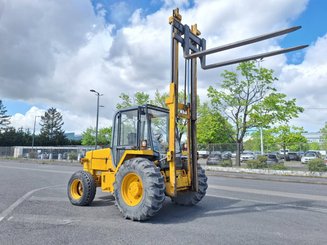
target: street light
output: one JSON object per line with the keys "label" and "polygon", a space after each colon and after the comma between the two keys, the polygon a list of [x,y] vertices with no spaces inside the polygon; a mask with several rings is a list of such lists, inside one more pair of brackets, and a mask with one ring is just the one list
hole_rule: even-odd
{"label": "street light", "polygon": [[90,92],[92,92],[96,94],[97,98],[97,108],[96,123],[96,129],[95,144],[95,149],[97,149],[97,145],[98,133],[98,126],[99,110],[99,97],[103,95],[104,94],[101,94],[93,89],[91,89]]}
{"label": "street light", "polygon": [[35,134],[36,123],[36,119],[37,117],[41,117],[42,116],[35,116],[34,123],[33,131],[32,140],[32,152],[34,152],[34,148]]}

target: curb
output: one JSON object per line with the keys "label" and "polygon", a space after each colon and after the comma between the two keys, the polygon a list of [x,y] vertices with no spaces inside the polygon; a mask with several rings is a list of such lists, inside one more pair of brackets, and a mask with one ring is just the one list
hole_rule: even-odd
{"label": "curb", "polygon": [[205,166],[201,165],[205,170],[212,171],[220,172],[241,173],[247,173],[256,174],[267,175],[288,176],[311,177],[316,177],[327,178],[327,172],[316,172],[302,171],[282,170],[261,169],[255,169],[239,168],[229,167],[209,166]]}

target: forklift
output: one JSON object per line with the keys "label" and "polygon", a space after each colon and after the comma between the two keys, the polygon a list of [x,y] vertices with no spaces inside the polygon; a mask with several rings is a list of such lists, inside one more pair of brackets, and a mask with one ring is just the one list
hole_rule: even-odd
{"label": "forklift", "polygon": [[[111,147],[87,152],[85,157],[80,160],[84,170],[78,171],[71,176],[67,189],[68,198],[73,205],[82,206],[90,205],[95,197],[97,186],[104,192],[108,192],[114,195],[116,204],[123,216],[128,219],[139,221],[146,220],[158,213],[162,207],[166,196],[170,197],[173,203],[188,206],[197,204],[205,197],[208,186],[204,169],[198,163],[197,143],[196,136],[197,104],[197,71],[198,57],[203,70],[209,69],[267,57],[305,48],[307,45],[299,46],[207,65],[206,60],[207,55],[250,44],[285,34],[299,29],[301,27],[295,27],[209,49],[206,48],[206,39],[200,38],[201,34],[196,24],[190,27],[181,23],[182,19],[178,9],[174,9],[169,21],[171,28],[171,79],[169,91],[169,96],[166,100],[167,109],[148,104],[129,108],[118,111],[114,116]],[[183,83],[179,84],[179,49],[181,45],[185,67]],[[185,136],[182,140],[179,125],[184,121],[187,126]],[[179,99],[179,91],[184,91],[183,99]]]}

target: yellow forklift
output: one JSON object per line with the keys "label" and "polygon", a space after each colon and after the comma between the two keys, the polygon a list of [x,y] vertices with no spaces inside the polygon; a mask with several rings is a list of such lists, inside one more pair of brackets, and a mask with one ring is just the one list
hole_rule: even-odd
{"label": "yellow forklift", "polygon": [[[73,174],[69,181],[67,191],[70,202],[74,205],[83,206],[91,204],[96,194],[96,188],[100,187],[103,192],[108,192],[114,195],[116,204],[124,217],[133,220],[141,221],[149,218],[157,213],[161,208],[166,196],[170,197],[173,202],[180,205],[194,205],[201,201],[205,195],[208,186],[205,172],[198,163],[196,136],[197,102],[197,58],[199,58],[202,69],[208,69],[266,57],[304,48],[305,45],[227,61],[213,64],[206,64],[206,56],[215,53],[249,44],[285,34],[300,28],[295,27],[206,50],[206,40],[199,37],[200,33],[196,25],[188,26],[181,23],[182,18],[177,8],[169,19],[171,27],[171,79],[169,95],[166,101],[167,109],[147,104],[118,111],[114,116],[111,147],[89,151],[81,161],[84,169]],[[184,82],[179,85],[179,44],[183,49],[183,55],[185,66]],[[184,139],[180,139],[180,130],[179,126],[181,122],[186,122],[187,127]],[[178,96],[179,91],[184,91],[184,98],[180,102]]]}

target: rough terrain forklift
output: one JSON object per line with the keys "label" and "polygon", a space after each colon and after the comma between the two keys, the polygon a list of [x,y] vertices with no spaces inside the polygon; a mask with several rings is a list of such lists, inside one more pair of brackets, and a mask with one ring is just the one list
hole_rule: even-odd
{"label": "rough terrain forklift", "polygon": [[[137,106],[119,111],[114,115],[111,148],[97,149],[86,153],[85,157],[80,160],[84,169],[73,174],[69,181],[67,190],[69,198],[72,204],[80,206],[89,205],[94,199],[97,187],[101,187],[102,191],[112,193],[115,198],[115,202],[123,216],[128,219],[142,221],[156,214],[161,208],[166,196],[170,197],[173,202],[180,205],[195,205],[205,196],[207,188],[207,178],[204,171],[198,164],[196,136],[197,102],[197,58],[199,58],[203,69],[208,69],[266,57],[304,48],[306,46],[300,46],[213,64],[206,65],[206,56],[210,54],[245,45],[277,36],[299,29],[299,27],[292,28],[206,50],[206,40],[199,37],[200,33],[196,25],[188,26],[181,23],[182,18],[177,8],[169,19],[171,27],[171,79],[169,96],[166,101],[168,109],[149,105]],[[178,72],[179,64],[179,43],[182,47],[185,64],[184,87],[184,99],[179,102],[179,76]],[[181,146],[180,131],[179,125],[183,119],[187,126],[183,147]]]}

